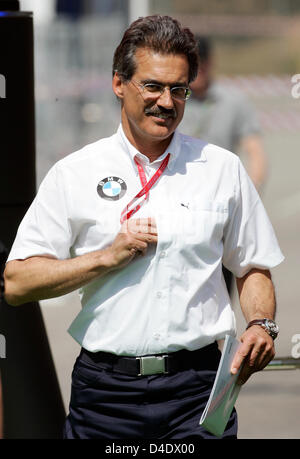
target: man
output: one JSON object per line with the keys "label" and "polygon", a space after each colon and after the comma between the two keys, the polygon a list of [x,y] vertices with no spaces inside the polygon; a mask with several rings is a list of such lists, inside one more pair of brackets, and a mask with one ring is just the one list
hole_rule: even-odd
{"label": "man", "polygon": [[[215,59],[211,42],[206,36],[196,36],[199,64],[197,78],[191,83],[192,99],[187,108],[181,128],[182,132],[202,139],[236,153],[244,152],[248,173],[257,190],[261,190],[267,175],[267,159],[262,142],[261,131],[254,109],[250,103],[241,92],[235,89],[230,89],[215,79],[214,71]],[[232,274],[224,267],[223,272],[229,293],[232,293]]]}
{"label": "man", "polygon": [[[65,428],[64,438],[213,438],[211,434],[199,426],[199,419],[210,394],[220,357],[216,341],[235,332],[235,321],[221,270],[222,260],[237,278],[242,308],[247,321],[275,318],[275,300],[269,269],[283,260],[273,231],[257,193],[236,156],[228,151],[179,134],[176,129],[183,116],[190,83],[197,74],[197,56],[193,34],[169,16],[150,16],[136,20],[125,33],[114,55],[113,72],[113,90],[121,105],[121,124],[117,134],[90,145],[58,162],[46,176],[32,205],[20,226],[5,272],[7,302],[16,305],[29,301],[58,296],[79,288],[83,308],[68,331],[83,346],[73,370],[70,409]],[[242,345],[231,370],[235,372],[244,364],[239,378],[242,384],[255,371],[262,369],[274,356],[273,340],[265,326],[251,325],[241,337]],[[234,409],[223,438],[237,438],[237,417]]]}

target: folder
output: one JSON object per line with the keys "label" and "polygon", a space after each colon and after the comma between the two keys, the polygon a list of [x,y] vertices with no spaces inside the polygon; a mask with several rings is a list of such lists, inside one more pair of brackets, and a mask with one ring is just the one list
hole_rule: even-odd
{"label": "folder", "polygon": [[218,437],[222,436],[234,407],[234,405],[241,389],[241,385],[236,383],[241,369],[234,376],[230,371],[234,356],[241,344],[236,338],[226,334],[220,361],[214,383],[209,399],[200,420],[199,424],[212,434]]}

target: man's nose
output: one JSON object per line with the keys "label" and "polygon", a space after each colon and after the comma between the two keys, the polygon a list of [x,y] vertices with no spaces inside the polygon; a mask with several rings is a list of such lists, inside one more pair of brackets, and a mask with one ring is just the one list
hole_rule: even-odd
{"label": "man's nose", "polygon": [[174,102],[172,97],[171,94],[170,88],[166,87],[165,87],[163,92],[159,98],[157,102],[157,104],[164,107],[165,108],[169,109],[174,107]]}

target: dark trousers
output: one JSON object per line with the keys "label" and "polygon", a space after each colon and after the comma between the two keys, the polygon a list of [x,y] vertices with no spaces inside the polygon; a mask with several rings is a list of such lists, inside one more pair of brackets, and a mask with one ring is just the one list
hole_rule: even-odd
{"label": "dark trousers", "polygon": [[[199,425],[199,420],[207,402],[213,385],[220,357],[220,353],[216,344],[207,347],[196,368],[192,368],[172,374],[162,374],[147,376],[131,376],[101,368],[84,360],[82,350],[76,361],[72,375],[72,390],[69,410],[64,429],[64,439],[71,439],[185,439],[193,440],[211,438],[216,438]],[[222,438],[234,439],[237,435],[237,415],[234,409]]]}

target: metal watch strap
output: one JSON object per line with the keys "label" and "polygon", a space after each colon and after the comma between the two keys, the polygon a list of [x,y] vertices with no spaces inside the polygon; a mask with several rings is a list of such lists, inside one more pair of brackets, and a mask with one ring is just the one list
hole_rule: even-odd
{"label": "metal watch strap", "polygon": [[[266,318],[262,319],[256,319],[249,322],[246,328],[246,330],[252,326],[255,325],[259,325],[274,339],[277,337],[278,331],[274,332],[271,328],[267,326],[267,322],[270,321],[274,323],[276,325],[272,319],[269,319]],[[277,328],[278,330],[278,327]]]}

